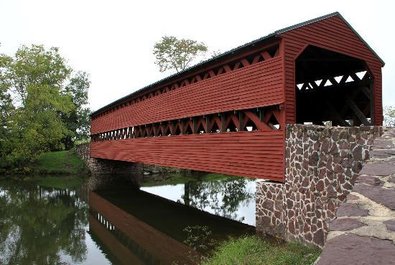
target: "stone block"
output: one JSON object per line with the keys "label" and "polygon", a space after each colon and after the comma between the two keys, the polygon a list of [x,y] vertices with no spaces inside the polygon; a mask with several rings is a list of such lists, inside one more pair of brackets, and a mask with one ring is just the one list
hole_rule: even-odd
{"label": "stone block", "polygon": [[377,186],[373,186],[357,183],[354,187],[353,192],[357,192],[374,201],[387,207],[392,210],[395,210],[395,189],[388,189],[381,187]]}
{"label": "stone block", "polygon": [[391,265],[395,265],[395,245],[390,241],[367,237],[363,237],[352,234],[344,234],[332,239],[327,242],[319,260],[315,265],[332,265],[355,264],[384,265],[382,264]]}
{"label": "stone block", "polygon": [[380,186],[384,183],[378,177],[367,175],[361,175],[356,179],[356,183],[361,183],[374,186]]}
{"label": "stone block", "polygon": [[349,203],[344,203],[342,204],[341,204],[337,210],[336,216],[337,215],[338,217],[347,216],[349,217],[354,216],[367,216],[368,214],[368,210],[359,208],[357,205]]}
{"label": "stone block", "polygon": [[360,227],[365,226],[365,224],[357,220],[350,218],[343,218],[341,219],[336,219],[331,222],[330,221],[329,227],[330,231],[347,231],[355,229]]}
{"label": "stone block", "polygon": [[370,175],[383,176],[387,176],[395,173],[395,163],[383,162],[378,162],[380,161],[371,163],[365,165],[360,173],[361,174]]}
{"label": "stone block", "polygon": [[394,232],[395,232],[395,219],[390,219],[392,220],[388,220],[383,222],[386,226],[387,230]]}

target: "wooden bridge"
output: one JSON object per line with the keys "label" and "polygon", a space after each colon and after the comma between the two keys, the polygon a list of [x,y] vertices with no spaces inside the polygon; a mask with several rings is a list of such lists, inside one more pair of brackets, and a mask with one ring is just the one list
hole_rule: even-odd
{"label": "wooden bridge", "polygon": [[143,163],[282,181],[284,177],[284,168],[286,124],[305,123],[351,126],[382,124],[382,84],[381,69],[385,64],[361,37],[339,13],[334,13],[277,31],[145,87],[98,110],[91,115],[91,157],[95,158]]}

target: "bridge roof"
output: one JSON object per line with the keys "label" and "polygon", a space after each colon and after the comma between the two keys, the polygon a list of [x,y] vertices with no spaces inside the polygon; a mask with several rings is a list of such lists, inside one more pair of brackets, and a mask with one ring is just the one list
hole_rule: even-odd
{"label": "bridge roof", "polygon": [[225,52],[217,56],[199,63],[180,72],[171,75],[149,85],[127,95],[91,113],[92,117],[130,100],[151,92],[160,86],[178,79],[183,76],[190,74],[218,63],[250,49],[256,46],[261,45],[280,38],[282,34],[286,33],[293,30],[336,16],[342,19],[361,41],[377,58],[384,67],[384,62],[372,48],[363,39],[342,16],[339,12],[335,12],[316,18],[281,29],[277,30],[272,33]]}

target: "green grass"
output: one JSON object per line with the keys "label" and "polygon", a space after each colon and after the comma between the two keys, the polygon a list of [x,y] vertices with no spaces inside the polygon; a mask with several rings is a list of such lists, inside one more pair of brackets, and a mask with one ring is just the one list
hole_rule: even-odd
{"label": "green grass", "polygon": [[73,175],[77,175],[86,174],[87,172],[83,161],[77,156],[73,150],[67,150],[69,151],[64,151],[48,152],[41,155],[38,159],[33,167],[32,166],[33,171],[39,174]]}
{"label": "green grass", "polygon": [[151,176],[145,178],[141,184],[144,187],[149,187],[161,185],[175,185],[184,183],[190,181],[192,181],[197,180],[193,178],[188,176],[184,176],[183,174],[179,173],[170,173],[167,178],[161,179],[156,179]]}
{"label": "green grass", "polygon": [[298,243],[277,243],[269,242],[255,236],[247,236],[237,239],[227,241],[220,245],[213,255],[201,264],[204,265],[226,265],[230,264],[235,265],[241,264],[246,265],[302,265],[313,264],[321,252],[319,249],[308,247]]}
{"label": "green grass", "polygon": [[168,177],[164,179],[157,180],[153,179],[155,178],[149,177],[143,180],[142,185],[144,187],[148,187],[162,185],[173,185],[182,184],[191,181],[212,181],[237,179],[239,177],[230,176],[221,174],[209,173],[199,177],[185,174],[181,172],[179,173],[169,173]]}

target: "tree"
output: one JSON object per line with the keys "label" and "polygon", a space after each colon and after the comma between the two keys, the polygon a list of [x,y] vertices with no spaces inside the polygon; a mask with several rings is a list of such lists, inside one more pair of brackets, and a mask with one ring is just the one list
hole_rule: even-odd
{"label": "tree", "polygon": [[9,131],[10,125],[10,117],[13,113],[14,109],[12,102],[11,96],[9,93],[10,84],[7,81],[4,76],[4,74],[7,70],[7,68],[11,61],[11,58],[3,54],[0,54],[0,168],[7,164],[2,154],[5,153],[10,152],[11,148],[9,141],[10,135]]}
{"label": "tree", "polygon": [[384,108],[384,125],[390,127],[395,127],[395,107],[393,106],[388,106]]}
{"label": "tree", "polygon": [[90,110],[87,106],[88,102],[88,94],[87,94],[90,83],[87,73],[83,72],[76,72],[70,80],[69,84],[65,87],[65,91],[72,99],[74,106],[74,108],[70,115],[65,115],[63,119],[69,129],[74,132],[74,135],[70,135],[64,138],[62,142],[65,144],[66,149],[71,148],[76,140],[80,141],[88,138],[90,131],[90,120],[89,118]]}
{"label": "tree", "polygon": [[0,133],[0,139],[4,139],[5,148],[0,150],[0,159],[9,166],[21,167],[35,160],[43,151],[59,150],[72,147],[74,140],[87,132],[88,116],[89,110],[85,107],[87,102],[87,90],[90,84],[86,73],[73,71],[67,64],[65,59],[60,54],[58,48],[45,49],[42,45],[33,45],[31,46],[22,46],[16,53],[14,57],[0,56],[0,85],[1,119],[2,125]]}
{"label": "tree", "polygon": [[161,40],[154,45],[153,53],[156,58],[156,63],[159,67],[161,72],[173,69],[177,72],[183,71],[200,55],[204,54],[207,50],[207,46],[203,43],[199,43],[196,41],[188,39],[178,39],[173,36],[164,36]]}

